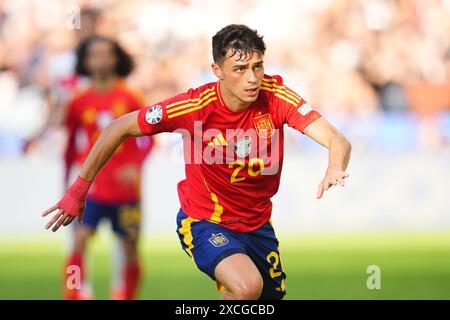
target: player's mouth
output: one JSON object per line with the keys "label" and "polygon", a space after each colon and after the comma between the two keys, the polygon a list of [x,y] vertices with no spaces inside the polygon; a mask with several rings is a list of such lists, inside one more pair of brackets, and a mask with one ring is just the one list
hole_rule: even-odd
{"label": "player's mouth", "polygon": [[255,88],[246,89],[245,91],[246,95],[252,97],[257,95],[259,91],[259,87],[253,87]]}

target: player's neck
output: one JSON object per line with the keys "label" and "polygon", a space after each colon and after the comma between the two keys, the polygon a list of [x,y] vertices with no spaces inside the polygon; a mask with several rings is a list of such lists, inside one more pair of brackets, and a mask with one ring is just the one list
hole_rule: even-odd
{"label": "player's neck", "polygon": [[93,75],[92,80],[92,89],[97,92],[107,92],[111,90],[114,86],[116,82],[116,77],[112,76],[98,76],[94,77]]}
{"label": "player's neck", "polygon": [[220,81],[219,81],[218,85],[219,89],[219,93],[223,102],[228,109],[234,112],[238,112],[246,110],[250,105],[251,103],[244,102],[240,100],[230,92],[224,88]]}

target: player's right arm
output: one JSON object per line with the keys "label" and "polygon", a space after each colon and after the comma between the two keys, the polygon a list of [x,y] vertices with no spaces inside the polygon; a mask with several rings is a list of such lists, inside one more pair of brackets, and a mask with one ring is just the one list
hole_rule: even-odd
{"label": "player's right arm", "polygon": [[57,212],[46,226],[46,230],[53,226],[52,231],[57,231],[61,225],[67,226],[77,217],[80,222],[82,221],[86,196],[93,179],[123,141],[129,137],[136,137],[144,135],[152,135],[162,132],[172,132],[181,129],[192,132],[194,120],[200,116],[203,108],[217,98],[215,90],[213,85],[206,85],[195,89],[191,89],[185,93],[174,96],[159,103],[127,114],[114,121],[103,131],[91,150],[81,168],[80,173],[75,182],[70,186],[61,200],[55,205],[44,212],[41,216],[45,216],[57,210]]}
{"label": "player's right arm", "polygon": [[129,137],[136,137],[144,135],[139,128],[137,119],[139,111],[134,111],[123,116],[115,120],[104,130],[102,132],[83,164],[80,171],[80,176],[88,181],[92,181],[100,170],[109,159],[122,142]]}
{"label": "player's right arm", "polygon": [[92,182],[97,174],[124,140],[129,137],[133,137],[142,136],[143,134],[138,124],[138,115],[139,111],[134,111],[123,116],[112,122],[101,134],[88,155],[81,168],[80,173],[76,180],[66,192],[62,199],[58,203],[41,214],[45,216],[57,210],[57,212],[46,226],[46,230],[53,226],[52,231],[57,231],[61,225],[65,226],[71,223],[77,216],[81,224],[83,218],[86,195]]}
{"label": "player's right arm", "polygon": [[46,230],[53,226],[52,231],[57,231],[62,225],[67,226],[77,217],[80,222],[83,218],[86,195],[92,182],[97,174],[124,140],[129,137],[137,137],[145,135],[152,135],[162,132],[171,132],[181,129],[192,133],[194,120],[201,117],[202,109],[217,98],[214,85],[210,84],[195,89],[191,89],[186,92],[165,100],[159,103],[127,114],[112,122],[101,134],[89,153],[81,168],[79,176],[66,192],[62,199],[55,205],[42,213],[43,218],[56,210],[58,210],[46,227]]}

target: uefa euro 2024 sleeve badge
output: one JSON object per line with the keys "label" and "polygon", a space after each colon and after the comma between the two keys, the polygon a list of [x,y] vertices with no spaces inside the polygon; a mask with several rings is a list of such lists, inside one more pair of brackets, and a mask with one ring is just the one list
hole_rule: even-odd
{"label": "uefa euro 2024 sleeve badge", "polygon": [[161,105],[155,105],[150,108],[147,111],[145,116],[147,123],[151,124],[155,124],[161,121],[163,116],[163,112],[162,107]]}

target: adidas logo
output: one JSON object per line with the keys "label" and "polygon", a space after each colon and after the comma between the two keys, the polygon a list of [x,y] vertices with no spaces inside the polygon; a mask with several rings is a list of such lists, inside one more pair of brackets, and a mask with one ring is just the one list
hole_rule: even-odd
{"label": "adidas logo", "polygon": [[222,134],[220,134],[215,137],[208,143],[208,146],[227,146],[228,144],[226,140],[225,139]]}

